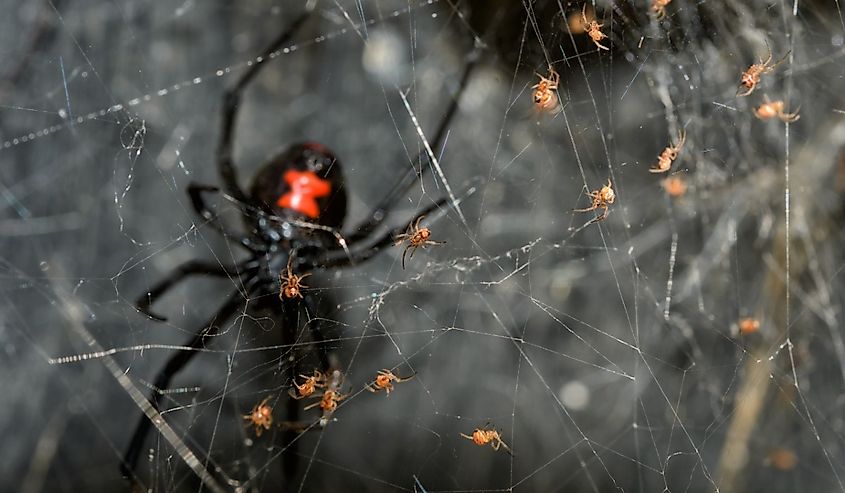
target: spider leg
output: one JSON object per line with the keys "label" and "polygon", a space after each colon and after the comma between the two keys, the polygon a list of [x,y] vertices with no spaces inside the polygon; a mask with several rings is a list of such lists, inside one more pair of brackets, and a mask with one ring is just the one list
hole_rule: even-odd
{"label": "spider leg", "polygon": [[499,437],[498,442],[498,443],[511,457],[515,457],[514,453],[513,452],[507,444],[505,444]]}
{"label": "spider leg", "polygon": [[378,393],[379,391],[379,389],[372,384],[366,384],[365,387],[365,389],[373,393]]}
{"label": "spider leg", "polygon": [[746,90],[748,91],[742,92],[742,90],[744,86],[741,85],[739,89],[737,90],[736,97],[744,97],[749,95],[754,91],[755,87],[754,85]]}
{"label": "spider leg", "polygon": [[[349,243],[356,242],[370,235],[389,215],[393,207],[400,198],[405,196],[414,184],[423,177],[430,166],[422,166],[422,160],[427,157],[424,150],[416,158],[408,172],[398,180],[389,193],[377,204],[363,223],[359,224],[347,238]],[[457,112],[459,102],[479,58],[479,48],[475,48],[468,56],[469,60],[461,76],[457,91],[453,97],[430,143],[430,148],[436,152],[441,146],[453,118]]]}
{"label": "spider leg", "polygon": [[[315,380],[315,386],[319,388],[324,388],[327,386],[326,379],[327,377],[322,372],[315,370],[314,374]],[[304,377],[302,378],[306,378],[308,377]]]}
{"label": "spider leg", "polygon": [[253,64],[244,72],[232,87],[225,92],[222,113],[221,135],[216,154],[218,172],[227,192],[238,200],[247,202],[247,196],[239,184],[233,158],[233,145],[237,113],[242,93],[244,89],[267,63],[271,56],[290,40],[311,14],[313,7],[311,7],[294,20],[292,24],[262,51],[260,57],[261,61]]}
{"label": "spider leg", "polygon": [[233,233],[227,230],[221,222],[219,217],[206,203],[202,195],[203,193],[220,191],[218,187],[191,183],[187,189],[194,211],[225,237],[233,238],[240,244],[252,252],[257,252],[261,251],[261,247],[253,242],[251,238],[245,235]]}
{"label": "spider leg", "polygon": [[168,319],[151,311],[151,306],[168,291],[185,278],[195,275],[200,275],[221,278],[239,278],[238,270],[244,267],[250,268],[249,264],[241,266],[224,266],[206,261],[192,260],[178,266],[167,277],[160,281],[151,289],[136,300],[135,305],[137,310],[151,318],[160,321],[164,321]]}
{"label": "spider leg", "polygon": [[[774,69],[785,61],[786,61],[789,56],[790,55],[792,50],[788,50],[784,56],[776,62],[774,64],[770,65],[770,69],[771,69],[769,72],[773,71]],[[770,57],[769,61],[771,61],[771,54]]]}
{"label": "spider leg", "polygon": [[322,401],[323,400],[319,400],[303,408],[305,411],[312,409],[320,405]]}
{"label": "spider leg", "polygon": [[[281,461],[281,467],[284,474],[285,484],[290,485],[295,477],[299,462],[298,446],[299,442],[297,439],[300,433],[295,426],[287,429],[283,428],[281,431],[281,444],[284,455]],[[288,422],[299,422],[300,411],[298,399],[291,399],[287,401],[286,407]]]}
{"label": "spider leg", "polygon": [[800,105],[794,112],[790,113],[782,113],[778,116],[782,121],[791,123],[796,121],[800,119],[799,111],[800,109]]}
{"label": "spider leg", "polygon": [[316,316],[317,313],[312,296],[303,297],[303,302],[305,305],[306,311],[311,318],[308,320],[307,325],[311,331],[318,356],[322,368],[329,368],[330,364],[327,352],[325,335],[322,331],[320,325],[320,318]]}
{"label": "spider leg", "polygon": [[[194,350],[181,350],[172,355],[168,360],[163,369],[158,372],[153,384],[153,390],[150,401],[155,409],[160,410],[160,405],[164,396],[163,391],[167,389],[172,379],[198,352]],[[215,324],[223,323],[229,319],[244,306],[245,302],[242,291],[238,290],[234,292],[224,304],[183,346],[194,349],[202,349],[204,338],[211,332]],[[132,477],[145,440],[151,428],[151,421],[145,414],[140,419],[134,430],[133,434],[125,453],[121,465],[121,471],[127,477]]]}
{"label": "spider leg", "polygon": [[773,57],[773,54],[770,46],[768,42],[768,40],[764,39],[764,41],[767,47],[767,58],[763,64],[764,65],[768,65],[771,61]]}
{"label": "spider leg", "polygon": [[311,397],[309,396],[301,395],[297,395],[293,389],[289,389],[288,391],[288,395],[294,399],[296,400],[300,400],[307,397]]}
{"label": "spider leg", "polygon": [[[306,324],[302,324],[299,319],[300,311],[300,302],[296,300],[289,300],[284,302],[283,313],[282,343],[294,351],[298,338],[297,328],[305,325],[309,326],[315,343],[317,355],[323,368],[328,369],[330,364],[324,336],[320,328],[318,318],[312,317]],[[288,482],[295,478],[299,463],[299,443],[298,439],[299,433],[294,429],[282,431],[282,450],[285,452],[280,464]],[[300,409],[298,401],[305,396],[287,401],[287,420],[294,422],[299,421]],[[312,296],[301,297],[307,315],[316,314]],[[290,379],[296,384],[296,375],[308,379],[300,374],[301,371],[297,362],[298,358],[294,357],[294,362],[290,367]],[[303,410],[308,410],[320,404],[321,400],[306,406]],[[315,387],[324,387],[325,385],[316,384]],[[290,393],[293,397],[293,388]]]}
{"label": "spider leg", "polygon": [[[604,209],[602,213],[592,219],[588,224],[592,224],[603,220],[608,216],[609,212],[609,208],[606,206],[599,206]],[[595,208],[598,209],[599,207]]]}
{"label": "spider leg", "polygon": [[416,373],[413,374],[407,377],[395,377],[395,382],[400,383],[408,381],[413,379],[416,375]]}
{"label": "spider leg", "polygon": [[405,261],[406,255],[409,249],[411,250],[411,258],[412,258],[415,251],[416,251],[416,247],[413,245],[409,245],[403,250],[402,259],[402,265],[403,271],[405,268]]}
{"label": "spider leg", "polygon": [[678,142],[674,146],[678,153],[682,149],[685,143],[686,137],[686,130],[682,128],[679,131],[679,138]]}
{"label": "spider leg", "polygon": [[[370,246],[357,251],[353,251],[348,256],[344,250],[333,250],[327,253],[324,257],[313,259],[310,263],[310,268],[314,269],[318,268],[323,269],[327,269],[355,264],[366,261],[374,256],[384,248],[394,244],[394,238],[399,234],[408,229],[416,219],[417,215],[428,215],[437,210],[443,208],[448,205],[449,199],[444,197],[422,210],[407,224],[388,231],[373,242]],[[476,186],[471,186],[464,190],[459,196],[459,201],[463,200],[475,192]]]}

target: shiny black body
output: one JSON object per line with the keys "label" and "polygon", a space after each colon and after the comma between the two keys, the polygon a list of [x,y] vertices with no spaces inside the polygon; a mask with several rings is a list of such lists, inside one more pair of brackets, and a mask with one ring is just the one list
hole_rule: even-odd
{"label": "shiny black body", "polygon": [[[184,345],[191,348],[204,348],[207,337],[244,308],[249,299],[251,310],[256,308],[271,313],[280,327],[283,345],[310,341],[320,364],[326,371],[329,367],[328,355],[316,314],[316,303],[306,288],[304,298],[279,299],[280,275],[285,273],[289,260],[295,274],[300,275],[318,269],[332,269],[363,262],[393,243],[393,238],[403,231],[419,217],[444,206],[446,200],[442,199],[418,212],[410,221],[375,235],[396,203],[420,178],[427,168],[417,158],[413,171],[403,176],[364,220],[347,234],[341,232],[346,213],[347,199],[340,162],[325,146],[315,143],[297,144],[274,156],[257,172],[247,194],[239,185],[232,155],[232,148],[237,110],[242,92],[266,63],[255,63],[247,70],[224,96],[220,142],[216,153],[217,167],[223,188],[193,184],[187,187],[192,206],[208,225],[245,249],[246,259],[231,267],[203,260],[190,261],[176,268],[172,274],[154,286],[136,302],[139,311],[156,320],[166,320],[151,310],[152,304],[172,287],[186,278],[198,275],[230,279],[238,287]],[[331,195],[319,199],[320,214],[316,220],[277,205],[276,201],[289,190],[282,176],[289,169],[312,171],[331,183]],[[160,409],[171,380],[198,352],[180,351],[171,356],[154,380],[150,401],[156,412]],[[142,414],[130,441],[121,467],[127,477],[140,486],[135,469],[152,422]],[[240,208],[246,228],[245,234],[229,230],[205,200],[208,193],[217,193]],[[430,144],[436,149],[441,145],[448,125],[457,108],[457,101],[467,82],[475,61],[474,55],[465,66],[458,89]],[[283,465],[288,479],[294,475],[298,458],[293,432],[285,432],[283,437],[285,450]],[[306,12],[261,53],[264,60],[285,45],[310,15]],[[286,420],[296,421],[299,402],[288,398]],[[296,363],[289,366],[289,379],[304,371]],[[299,333],[304,312],[310,339]]]}

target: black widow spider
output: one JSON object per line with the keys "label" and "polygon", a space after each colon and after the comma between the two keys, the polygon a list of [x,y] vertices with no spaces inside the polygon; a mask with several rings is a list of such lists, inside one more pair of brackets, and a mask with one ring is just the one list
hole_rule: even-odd
{"label": "black widow spider", "polygon": [[[246,305],[246,299],[280,293],[282,276],[352,265],[367,260],[384,248],[393,244],[395,236],[405,231],[418,218],[447,205],[447,199],[442,199],[421,210],[409,221],[374,238],[373,234],[384,222],[399,199],[407,194],[429,167],[421,164],[426,155],[421,152],[407,174],[403,175],[360,225],[345,237],[339,233],[346,213],[347,201],[340,162],[326,146],[311,142],[294,145],[270,158],[258,171],[247,194],[239,185],[232,155],[236,118],[242,92],[279,49],[288,42],[310,16],[308,9],[273,41],[225,94],[223,99],[221,136],[216,152],[216,166],[224,189],[191,183],[187,189],[193,209],[212,227],[247,250],[249,258],[231,267],[200,260],[189,261],[177,267],[174,272],[154,286],[135,303],[139,311],[156,320],[165,320],[151,310],[152,304],[179,282],[191,276],[199,275],[239,280],[240,288],[232,293],[222,306],[183,346],[199,350],[215,325],[225,322]],[[297,338],[298,315],[302,306],[313,315],[313,300],[307,294],[303,297],[266,296],[275,301],[274,310],[281,322],[285,344],[292,344]],[[220,192],[239,207],[249,233],[239,234],[228,231],[216,214],[205,202],[203,193]],[[159,412],[164,393],[174,376],[198,353],[194,350],[183,350],[172,355],[154,379],[150,401],[154,409]],[[436,149],[440,147],[478,56],[477,47],[468,57],[456,92],[431,141],[430,147]],[[137,480],[134,472],[143,445],[151,427],[151,420],[145,414],[137,424],[121,465],[124,475]],[[313,320],[308,324],[322,369],[329,370],[328,356],[318,324]],[[284,468],[289,475],[295,472],[297,455],[294,450]],[[295,420],[298,412],[296,401],[290,399],[287,411],[290,419]],[[299,373],[299,369],[291,365],[291,379]]]}

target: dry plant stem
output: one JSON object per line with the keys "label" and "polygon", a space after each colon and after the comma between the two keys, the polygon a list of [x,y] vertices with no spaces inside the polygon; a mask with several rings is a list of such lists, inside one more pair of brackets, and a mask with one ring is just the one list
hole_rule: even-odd
{"label": "dry plant stem", "polygon": [[[727,438],[720,453],[716,475],[718,492],[746,491],[748,477],[745,473],[747,465],[755,459],[749,455],[749,441],[765,407],[772,381],[769,376],[774,362],[769,359],[778,346],[786,340],[788,327],[786,299],[787,289],[795,290],[795,283],[799,283],[809,260],[796,245],[812,241],[817,244],[824,244],[830,231],[835,231],[832,217],[837,211],[825,210],[818,206],[812,191],[824,189],[833,172],[833,167],[845,148],[845,121],[829,121],[829,131],[818,135],[815,141],[807,143],[791,158],[791,214],[793,222],[790,233],[791,251],[789,270],[793,274],[788,287],[785,283],[786,263],[786,226],[784,214],[780,214],[771,253],[775,266],[769,269],[762,287],[771,317],[766,322],[768,333],[749,353],[741,370],[742,380],[737,390],[732,418],[725,434]],[[799,230],[814,232],[812,238],[800,234]],[[783,192],[785,184],[781,176],[779,190]],[[779,416],[767,416],[766,419],[775,419]],[[794,339],[796,332],[788,335]]]}
{"label": "dry plant stem", "polygon": [[[742,368],[742,380],[736,393],[732,419],[725,434],[726,438],[720,454],[716,477],[718,489],[724,492],[744,490],[744,470],[751,459],[748,443],[759,419],[769,392],[769,376],[772,370],[772,362],[768,357],[769,344],[761,343],[751,350]],[[786,288],[781,277],[770,271],[765,282],[766,296],[772,307],[774,315],[767,323],[776,328],[776,333],[783,336],[786,325],[785,306],[784,300]],[[785,269],[785,255],[777,255],[779,267]],[[774,241],[775,247],[783,251],[784,241]],[[778,233],[782,239],[785,232],[782,226]]]}
{"label": "dry plant stem", "polygon": [[[147,399],[112,356],[106,355],[100,359],[108,371],[118,382],[129,395],[134,402],[144,413],[158,430],[164,440],[168,442],[175,452],[194,473],[208,490],[217,493],[222,493],[226,491],[206,468],[204,463],[193,452],[182,439],[180,434],[173,429]],[[68,287],[58,283],[58,279],[67,279],[60,274],[53,283],[53,289],[60,303],[61,308],[71,330],[85,344],[96,352],[103,352],[104,348],[97,341],[85,325],[83,313],[84,309],[76,304],[70,294]],[[145,491],[146,487],[142,485],[137,477],[132,477],[133,491]],[[230,478],[223,476],[223,482],[229,482]]]}

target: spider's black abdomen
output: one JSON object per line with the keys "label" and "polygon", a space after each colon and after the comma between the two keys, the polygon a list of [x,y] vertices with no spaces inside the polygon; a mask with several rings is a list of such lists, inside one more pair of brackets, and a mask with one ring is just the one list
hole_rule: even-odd
{"label": "spider's black abdomen", "polygon": [[250,192],[255,201],[268,211],[279,217],[299,219],[335,228],[340,228],[345,218],[347,203],[343,177],[340,163],[329,149],[318,143],[308,142],[294,145],[274,157],[258,171],[253,181]]}

